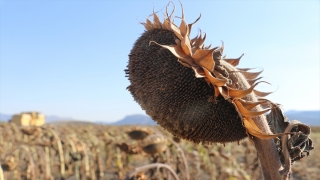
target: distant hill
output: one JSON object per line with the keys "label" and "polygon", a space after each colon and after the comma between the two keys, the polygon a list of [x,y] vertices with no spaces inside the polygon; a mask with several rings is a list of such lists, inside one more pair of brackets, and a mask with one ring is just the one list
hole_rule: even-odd
{"label": "distant hill", "polygon": [[96,123],[87,121],[71,120],[57,120],[59,121],[49,122],[49,123],[53,125],[66,125],[70,124],[83,125],[89,125],[98,124]]}
{"label": "distant hill", "polygon": [[[283,113],[292,121],[293,120],[298,120],[303,123],[308,125],[315,126],[320,126],[320,111],[296,111],[290,110],[292,111],[287,111]],[[127,116],[121,120],[118,121],[113,123],[109,123],[107,124],[114,125],[132,125],[136,124],[143,125],[156,125],[157,123],[151,119],[151,117],[144,115],[136,114],[138,115],[133,115]],[[51,116],[46,116],[46,122],[48,123],[69,122],[78,122],[78,121],[76,121],[72,118],[67,117]],[[6,122],[11,119],[12,115],[4,114],[0,113],[0,121],[5,122]],[[94,122],[97,124],[104,124],[102,120],[98,122]],[[84,121],[80,121],[79,122],[83,122]]]}
{"label": "distant hill", "polygon": [[111,124],[114,125],[132,125],[136,124],[143,125],[156,125],[157,123],[151,119],[151,117],[144,115],[129,115],[131,116],[127,116],[123,119],[114,123]]}
{"label": "distant hill", "polygon": [[320,111],[298,111],[290,110],[292,111],[288,111],[284,112],[285,116],[287,116],[288,117],[290,121],[295,120],[297,120],[305,124],[313,126],[320,126]]}
{"label": "distant hill", "polygon": [[0,121],[4,121],[5,122],[10,120],[12,116],[13,115],[4,114],[0,113]]}
{"label": "distant hill", "polygon": [[[290,110],[292,111],[287,111],[283,113],[288,117],[290,121],[294,120],[298,120],[303,123],[308,125],[315,126],[320,126],[320,111],[296,111]],[[151,117],[144,115],[130,115],[132,116],[127,116],[123,119],[114,123],[111,124],[113,125],[117,125],[132,124],[151,125],[156,125],[157,123],[151,119]]]}
{"label": "distant hill", "polygon": [[46,123],[53,123],[59,121],[74,121],[74,119],[69,117],[62,117],[51,115],[53,116],[45,116],[46,118]]}

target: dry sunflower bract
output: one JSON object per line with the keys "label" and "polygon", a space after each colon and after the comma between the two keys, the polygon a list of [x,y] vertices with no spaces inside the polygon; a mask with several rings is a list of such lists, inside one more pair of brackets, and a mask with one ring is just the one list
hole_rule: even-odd
{"label": "dry sunflower bract", "polygon": [[199,35],[191,39],[190,34],[193,24],[198,21],[200,17],[193,23],[189,24],[186,23],[182,6],[182,13],[180,26],[173,23],[173,12],[169,15],[168,10],[169,3],[166,10],[163,22],[161,22],[157,14],[153,12],[153,22],[148,19],[143,24],[146,30],[136,41],[129,55],[129,61],[126,72],[129,78],[131,84],[128,88],[134,98],[152,119],[176,136],[196,142],[219,142],[223,143],[228,142],[238,141],[244,138],[249,134],[264,139],[269,139],[280,135],[276,135],[268,134],[258,128],[254,123],[253,118],[263,115],[270,110],[269,108],[263,109],[259,105],[268,106],[268,100],[258,99],[268,94],[254,89],[258,84],[264,82],[258,77],[261,72],[249,72],[250,69],[238,69],[234,66],[238,65],[242,55],[238,58],[230,59],[223,57],[223,52],[224,46],[211,48],[203,44],[207,36],[200,31]]}

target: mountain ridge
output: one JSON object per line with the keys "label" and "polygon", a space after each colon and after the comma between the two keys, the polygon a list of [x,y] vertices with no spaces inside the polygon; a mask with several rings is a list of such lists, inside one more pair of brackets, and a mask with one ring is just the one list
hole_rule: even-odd
{"label": "mountain ridge", "polygon": [[[312,126],[320,126],[320,110],[310,110],[302,111],[294,110],[290,110],[283,113],[288,117],[290,121],[295,120],[297,120],[305,124]],[[157,124],[150,116],[141,114],[134,114],[132,115],[128,115],[121,119],[115,122],[111,122],[109,123],[102,121],[88,121],[87,122],[99,124],[116,125],[155,125]],[[46,122],[49,123],[70,122],[70,123],[75,122],[86,122],[86,121],[76,120],[72,118],[68,117],[61,117],[54,115],[48,115],[50,116],[46,116]],[[12,116],[13,115],[4,114],[0,113],[0,120],[5,122],[10,120]]]}

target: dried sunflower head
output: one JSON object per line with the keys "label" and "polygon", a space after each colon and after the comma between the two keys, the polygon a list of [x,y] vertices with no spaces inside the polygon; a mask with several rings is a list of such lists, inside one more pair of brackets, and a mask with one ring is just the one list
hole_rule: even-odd
{"label": "dried sunflower head", "polygon": [[145,153],[153,155],[154,154],[161,153],[166,150],[167,146],[167,139],[161,135],[157,134],[154,134],[147,137],[143,140],[141,145],[142,149]]}
{"label": "dried sunflower head", "polygon": [[126,143],[122,143],[120,144],[116,143],[116,146],[122,151],[128,154],[140,154],[142,151],[140,147],[139,146],[131,145],[130,145]]}
{"label": "dried sunflower head", "polygon": [[142,140],[149,135],[153,133],[151,130],[146,127],[139,126],[136,126],[129,128],[126,132],[130,138],[131,138],[135,140]]}
{"label": "dried sunflower head", "polygon": [[29,135],[34,135],[34,136],[39,134],[42,130],[40,127],[32,126],[21,126],[20,129],[21,132],[25,134],[31,136]]}
{"label": "dried sunflower head", "polygon": [[5,171],[12,171],[16,169],[17,169],[18,165],[18,163],[15,158],[14,156],[10,155],[9,155],[5,158],[5,162],[1,164],[2,169]]}
{"label": "dried sunflower head", "polygon": [[249,134],[263,139],[277,137],[269,132],[265,132],[257,127],[252,119],[258,116],[263,116],[269,109],[264,109],[259,105],[266,104],[267,100],[259,100],[258,98],[268,95],[269,93],[260,92],[254,89],[260,82],[258,77],[261,72],[252,73],[248,69],[242,69],[236,68],[242,56],[232,59],[223,56],[224,45],[212,48],[203,44],[207,36],[201,33],[194,38],[190,39],[190,34],[193,24],[201,18],[199,17],[195,22],[190,24],[186,23],[182,6],[182,11],[181,22],[179,26],[174,23],[172,18],[173,12],[169,15],[167,8],[163,22],[161,22],[157,14],[153,13],[153,22],[148,19],[143,24],[146,30],[136,41],[129,55],[128,69],[126,71],[131,84],[128,88],[134,98],[140,105],[156,122],[176,136],[196,142],[219,142],[223,143],[227,142],[238,141],[244,138]]}
{"label": "dried sunflower head", "polygon": [[181,142],[181,138],[179,138],[175,136],[172,138],[176,143],[180,143]]}

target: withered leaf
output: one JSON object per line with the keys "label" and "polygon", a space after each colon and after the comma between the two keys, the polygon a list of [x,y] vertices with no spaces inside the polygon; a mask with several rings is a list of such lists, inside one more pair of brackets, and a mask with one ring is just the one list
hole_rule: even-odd
{"label": "withered leaf", "polygon": [[281,110],[280,107],[274,104],[272,104],[272,107],[270,112],[266,117],[270,128],[273,133],[280,133],[284,132],[289,123],[289,119],[285,116],[284,115]]}

